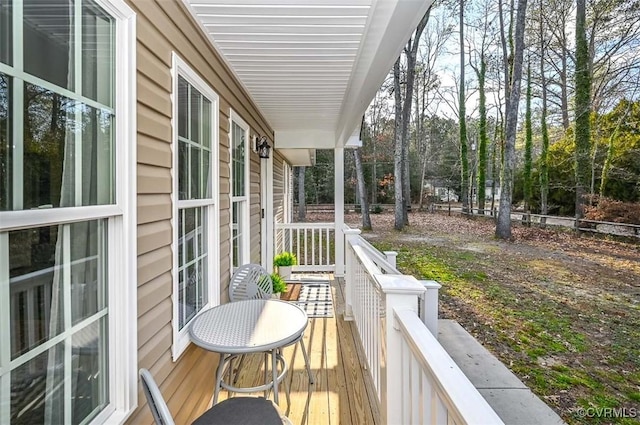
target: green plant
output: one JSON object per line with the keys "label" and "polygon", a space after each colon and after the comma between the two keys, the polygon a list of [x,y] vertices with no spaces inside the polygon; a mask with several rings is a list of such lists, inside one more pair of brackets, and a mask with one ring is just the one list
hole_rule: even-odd
{"label": "green plant", "polygon": [[280,275],[276,273],[272,273],[271,276],[272,283],[273,287],[273,292],[274,294],[286,292],[287,288],[287,286],[284,280]]}
{"label": "green plant", "polygon": [[294,253],[285,251],[275,256],[273,261],[273,265],[278,267],[283,266],[292,266],[297,264],[297,259]]}

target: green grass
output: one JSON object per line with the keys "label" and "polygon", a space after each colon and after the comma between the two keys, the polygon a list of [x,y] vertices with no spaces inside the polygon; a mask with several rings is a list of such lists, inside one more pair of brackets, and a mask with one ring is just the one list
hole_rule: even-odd
{"label": "green grass", "polygon": [[[420,244],[389,243],[375,243],[379,250],[394,250],[398,252],[397,262],[399,270],[420,279],[436,280],[443,285],[441,291],[441,305],[455,299],[456,308],[464,310],[460,318],[474,324],[476,331],[484,332],[483,341],[489,340],[489,348],[540,397],[570,393],[576,407],[605,408],[623,406],[640,401],[640,373],[636,373],[640,367],[640,324],[633,321],[620,321],[611,330],[612,342],[608,347],[610,365],[624,365],[631,370],[625,374],[619,367],[601,370],[595,368],[589,354],[592,344],[584,330],[585,326],[599,327],[604,317],[598,314],[598,306],[591,305],[588,311],[575,311],[543,289],[518,292],[518,286],[493,280],[490,273],[495,264],[482,254],[443,247]],[[581,417],[565,409],[562,418],[570,423],[606,423],[604,419]],[[514,269],[525,271],[527,266],[524,262],[507,264]],[[545,276],[541,281],[553,284],[554,277]],[[632,421],[622,420],[618,423],[638,423]],[[550,358],[551,365],[544,364]],[[574,360],[580,355],[580,361]]]}

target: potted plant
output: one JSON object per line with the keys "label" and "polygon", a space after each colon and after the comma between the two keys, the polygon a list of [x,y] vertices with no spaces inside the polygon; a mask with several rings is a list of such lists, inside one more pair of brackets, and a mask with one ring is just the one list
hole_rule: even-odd
{"label": "potted plant", "polygon": [[272,272],[271,277],[273,288],[272,293],[273,291],[273,297],[276,298],[280,298],[281,293],[286,292],[287,290],[287,284],[286,284],[284,279],[277,273],[273,273]]}
{"label": "potted plant", "polygon": [[275,256],[273,263],[278,269],[278,274],[286,280],[286,279],[290,278],[292,266],[297,264],[297,258],[293,253],[285,251]]}

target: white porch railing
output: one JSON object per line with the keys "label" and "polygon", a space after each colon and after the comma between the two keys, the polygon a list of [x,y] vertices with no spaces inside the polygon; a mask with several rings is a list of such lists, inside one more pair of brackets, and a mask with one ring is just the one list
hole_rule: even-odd
{"label": "white porch railing", "polygon": [[[382,422],[386,424],[502,424],[501,420],[447,353],[437,340],[437,312],[439,283],[432,281],[418,281],[413,276],[403,275],[396,269],[396,252],[382,253],[360,236],[360,232],[344,226],[345,248],[345,320],[354,320],[356,325],[381,408]],[[298,258],[297,271],[331,271],[335,270],[335,238],[335,223],[292,223],[276,225],[276,237],[275,252],[292,251]]]}
{"label": "white porch railing", "polygon": [[[434,295],[436,307],[438,283],[432,282],[419,282],[414,277],[400,274],[394,266],[394,255],[383,255],[361,237],[358,230],[345,230],[346,244],[346,304],[345,319],[355,321],[365,353],[367,364],[376,389],[381,407],[382,422],[388,424],[501,424],[502,421],[438,342],[436,329],[430,331],[424,323],[437,324],[437,307],[434,312]],[[423,317],[418,316],[419,306]]]}
{"label": "white porch railing", "polygon": [[276,242],[275,251],[276,254],[285,251],[293,252],[296,256],[298,260],[298,265],[293,268],[294,271],[306,271],[333,272],[335,269],[335,223],[277,223],[275,227],[276,231],[275,238]]}

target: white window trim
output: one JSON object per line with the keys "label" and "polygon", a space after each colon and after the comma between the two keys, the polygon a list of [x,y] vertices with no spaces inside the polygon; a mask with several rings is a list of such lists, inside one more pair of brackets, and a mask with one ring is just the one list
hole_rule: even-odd
{"label": "white window trim", "polygon": [[[116,113],[115,128],[115,138],[116,156],[115,160],[116,196],[115,205],[61,208],[40,210],[9,211],[0,213],[0,233],[35,226],[45,226],[104,218],[109,218],[108,234],[109,314],[109,346],[108,350],[109,372],[109,405],[90,423],[94,424],[111,423],[124,423],[137,406],[138,385],[137,360],[137,326],[131,326],[137,322],[137,246],[136,233],[137,225],[136,202],[136,144],[130,142],[136,140],[136,14],[123,0],[94,0],[105,12],[114,18],[116,27],[115,36],[115,96],[114,105]],[[0,281],[0,297],[8,299],[8,282]],[[6,336],[4,331],[0,329],[0,338]],[[21,60],[13,65],[22,68]],[[3,264],[3,269],[8,270],[8,264]],[[19,71],[18,79],[25,74]],[[56,86],[55,91],[61,92]]]}
{"label": "white window trim", "polygon": [[[252,140],[250,140],[250,127],[232,108],[230,111],[230,120],[228,138],[229,136],[230,156],[229,168],[230,180],[230,193],[229,193],[231,209],[235,201],[246,201],[246,208],[243,209],[243,213],[239,220],[243,229],[246,229],[242,242],[242,257],[245,263],[250,262],[250,202],[250,155],[253,151]],[[244,172],[245,176],[244,182],[245,190],[245,196],[239,197],[233,196],[234,179],[233,172],[233,124],[234,122],[245,131],[245,147],[246,151],[245,156]],[[234,270],[233,261],[233,240],[231,240],[230,248],[231,250],[229,258],[230,264],[230,271],[232,275]],[[233,239],[233,214],[230,210],[230,235]]]}
{"label": "white window trim", "polygon": [[172,125],[172,141],[171,146],[173,157],[172,177],[173,181],[173,188],[171,197],[173,206],[172,220],[173,276],[173,289],[172,293],[173,305],[172,325],[173,333],[172,356],[174,362],[178,360],[181,355],[191,343],[186,323],[182,330],[178,330],[179,319],[178,284],[178,201],[178,177],[177,173],[178,161],[177,149],[178,135],[178,75],[183,78],[211,102],[211,148],[212,156],[210,165],[212,169],[211,177],[212,181],[211,197],[204,200],[188,200],[180,201],[182,206],[208,206],[209,211],[207,227],[208,255],[208,271],[207,275],[209,300],[203,307],[200,312],[220,303],[219,272],[220,257],[219,250],[219,190],[218,186],[219,176],[218,142],[219,138],[219,97],[207,83],[181,58],[173,51],[172,56],[172,83],[173,89],[171,97],[173,110]]}

